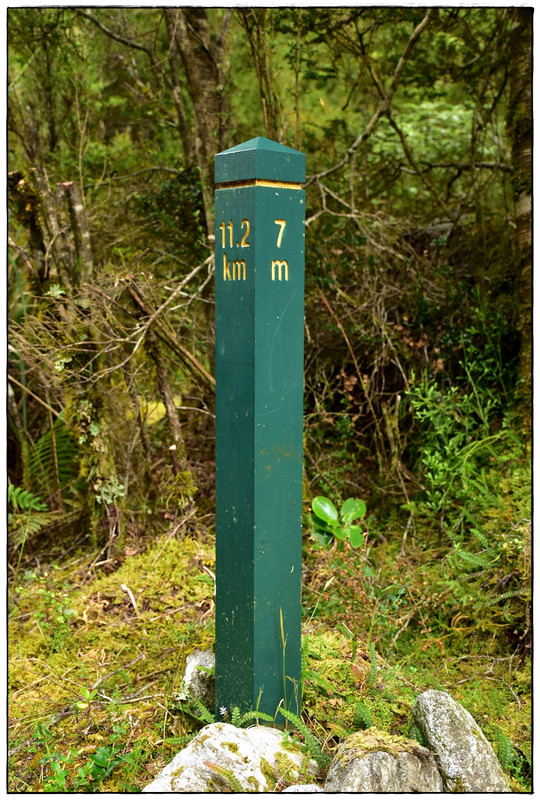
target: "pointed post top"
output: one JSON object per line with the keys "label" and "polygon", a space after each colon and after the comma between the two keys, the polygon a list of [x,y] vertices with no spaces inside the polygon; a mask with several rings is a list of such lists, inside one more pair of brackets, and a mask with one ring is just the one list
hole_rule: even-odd
{"label": "pointed post top", "polygon": [[259,136],[217,154],[215,160],[215,180],[217,184],[258,179],[259,180],[274,180],[295,183],[303,183],[305,179],[305,168],[306,158],[305,154],[286,146],[263,137]]}

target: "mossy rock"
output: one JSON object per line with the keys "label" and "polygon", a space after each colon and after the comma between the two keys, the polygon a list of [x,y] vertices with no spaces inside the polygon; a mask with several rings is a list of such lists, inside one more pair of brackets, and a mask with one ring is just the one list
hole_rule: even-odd
{"label": "mossy rock", "polygon": [[355,733],[348,737],[339,750],[339,762],[344,764],[373,752],[383,752],[396,756],[400,753],[409,753],[424,759],[429,752],[417,742],[401,735],[393,735],[375,728],[369,729]]}

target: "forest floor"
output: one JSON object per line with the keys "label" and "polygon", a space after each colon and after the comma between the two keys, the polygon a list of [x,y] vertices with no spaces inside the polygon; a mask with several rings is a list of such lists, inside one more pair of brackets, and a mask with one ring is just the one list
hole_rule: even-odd
{"label": "forest floor", "polygon": [[[53,549],[48,555],[24,555],[12,571],[9,589],[9,792],[76,791],[139,792],[203,725],[174,697],[181,687],[186,656],[194,650],[214,646],[214,534],[202,521],[184,534],[164,535],[151,542],[127,541],[115,552],[95,553],[83,548],[63,555]],[[314,548],[306,536],[304,561],[303,632],[304,651],[303,716],[327,754],[349,733],[370,726],[415,737],[409,711],[417,695],[430,688],[445,690],[472,714],[496,750],[515,793],[531,790],[531,689],[530,656],[501,647],[495,642],[492,626],[485,635],[470,619],[456,618],[451,629],[443,633],[429,613],[429,559],[412,539],[405,544],[400,535],[379,537],[359,573],[358,554],[345,547],[341,553]],[[375,580],[389,591],[376,593],[369,590]],[[368,564],[381,565],[376,576]]]}

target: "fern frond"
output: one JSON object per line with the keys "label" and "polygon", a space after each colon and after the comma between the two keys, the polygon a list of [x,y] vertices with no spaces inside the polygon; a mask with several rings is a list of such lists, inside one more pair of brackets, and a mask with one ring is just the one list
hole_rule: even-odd
{"label": "fern frond", "polygon": [[422,731],[418,726],[413,724],[410,728],[409,733],[409,737],[415,739],[421,746],[425,747],[429,746]]}
{"label": "fern frond", "polygon": [[354,726],[366,729],[372,727],[374,724],[372,715],[370,709],[366,707],[363,703],[357,701],[355,708]]}
{"label": "fern frond", "polygon": [[495,733],[495,737],[497,744],[497,756],[502,768],[506,771],[511,765],[514,755],[514,748],[511,741],[503,732],[500,728],[496,728]]}
{"label": "fern frond", "polygon": [[32,485],[38,488],[41,493],[48,495],[64,488],[74,476],[77,468],[78,452],[76,444],[67,429],[61,417],[55,420],[52,427],[38,439],[29,457],[29,469]]}
{"label": "fern frond", "polygon": [[529,590],[525,589],[518,590],[508,591],[490,600],[486,605],[488,606],[492,606],[501,601],[507,599],[514,597],[527,597],[529,594]]}
{"label": "fern frond", "polygon": [[33,512],[29,511],[25,513],[15,514],[8,514],[8,520],[9,542],[10,546],[19,546],[52,523],[50,521],[56,521],[56,516],[49,512]]}
{"label": "fern frond", "polygon": [[162,740],[164,744],[173,746],[183,748],[198,734],[193,733],[178,737],[169,737]]}
{"label": "fern frond", "polygon": [[304,737],[307,748],[323,772],[327,770],[330,764],[331,758],[328,754],[323,753],[321,746],[312,732],[301,718],[287,709],[281,708],[278,711],[299,730]]}
{"label": "fern frond", "polygon": [[257,711],[249,711],[244,714],[240,719],[238,727],[242,727],[244,725],[248,722],[254,720],[258,721],[261,720],[268,722],[274,722],[274,718],[270,715],[263,712]]}
{"label": "fern frond", "polygon": [[332,733],[337,734],[338,737],[343,740],[350,736],[355,731],[350,730],[339,724],[334,722],[327,722],[326,724],[328,728]]}
{"label": "fern frond", "polygon": [[333,694],[336,688],[327,680],[313,670],[306,670],[304,677],[317,684],[328,691],[331,694]]}
{"label": "fern frond", "polygon": [[240,727],[241,723],[241,715],[239,707],[235,707],[232,709],[231,720],[231,724],[236,727]]}
{"label": "fern frond", "polygon": [[199,718],[208,723],[209,725],[215,721],[213,713],[207,709],[207,708],[201,700],[197,698],[193,698],[192,702],[196,709],[199,713]]}
{"label": "fern frond", "polygon": [[190,698],[184,702],[177,702],[175,707],[179,710],[198,720],[202,720],[208,724],[212,724],[215,720],[213,713],[209,711],[202,701],[198,698]]}
{"label": "fern frond", "polygon": [[457,553],[458,557],[465,561],[467,565],[469,565],[475,568],[485,568],[489,565],[490,561],[489,557],[485,556],[481,554],[474,554],[460,549]]}
{"label": "fern frond", "polygon": [[476,528],[472,528],[471,531],[472,535],[478,540],[485,550],[489,553],[494,553],[487,538],[483,533]]}
{"label": "fern frond", "polygon": [[8,501],[12,506],[15,512],[34,511],[47,511],[47,506],[41,499],[22,487],[16,487],[12,484],[8,484]]}
{"label": "fern frond", "polygon": [[245,791],[244,789],[232,771],[222,766],[209,761],[204,761],[206,766],[221,776],[227,781],[234,792],[241,793]]}
{"label": "fern frond", "polygon": [[62,530],[71,525],[75,524],[81,517],[81,509],[76,508],[72,512],[40,511],[29,511],[22,513],[8,513],[8,520],[9,542],[10,547],[18,547],[39,533],[46,533],[50,536],[58,529]]}

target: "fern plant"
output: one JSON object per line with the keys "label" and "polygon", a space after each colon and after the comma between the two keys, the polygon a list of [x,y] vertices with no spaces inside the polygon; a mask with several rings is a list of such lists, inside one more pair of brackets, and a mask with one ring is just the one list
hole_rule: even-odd
{"label": "fern plant", "polygon": [[292,723],[303,736],[308,750],[315,760],[323,773],[327,771],[330,765],[331,759],[330,755],[324,753],[320,744],[310,729],[302,719],[302,718],[285,708],[280,708],[279,713],[287,720]]}
{"label": "fern plant", "polygon": [[8,519],[9,541],[10,546],[23,548],[27,539],[35,535],[50,523],[52,516],[42,499],[22,487],[16,487],[9,483],[8,488]]}
{"label": "fern plant", "polygon": [[31,511],[43,511],[47,509],[47,507],[41,499],[22,487],[16,487],[12,484],[8,484],[8,502],[12,507],[15,513]]}
{"label": "fern plant", "polygon": [[180,711],[200,721],[202,721],[208,724],[215,722],[214,715],[204,704],[199,698],[190,698],[184,702],[175,698],[174,707]]}
{"label": "fern plant", "polygon": [[64,490],[77,471],[78,455],[77,446],[67,429],[61,416],[55,420],[53,425],[39,438],[29,456],[29,469],[31,485],[36,487],[45,496]]}
{"label": "fern plant", "polygon": [[205,765],[225,779],[234,793],[244,793],[244,789],[232,771],[222,766],[209,761],[204,761]]}
{"label": "fern plant", "polygon": [[356,702],[355,711],[354,723],[355,727],[366,729],[372,727],[374,724],[373,718],[370,709],[360,702]]}

